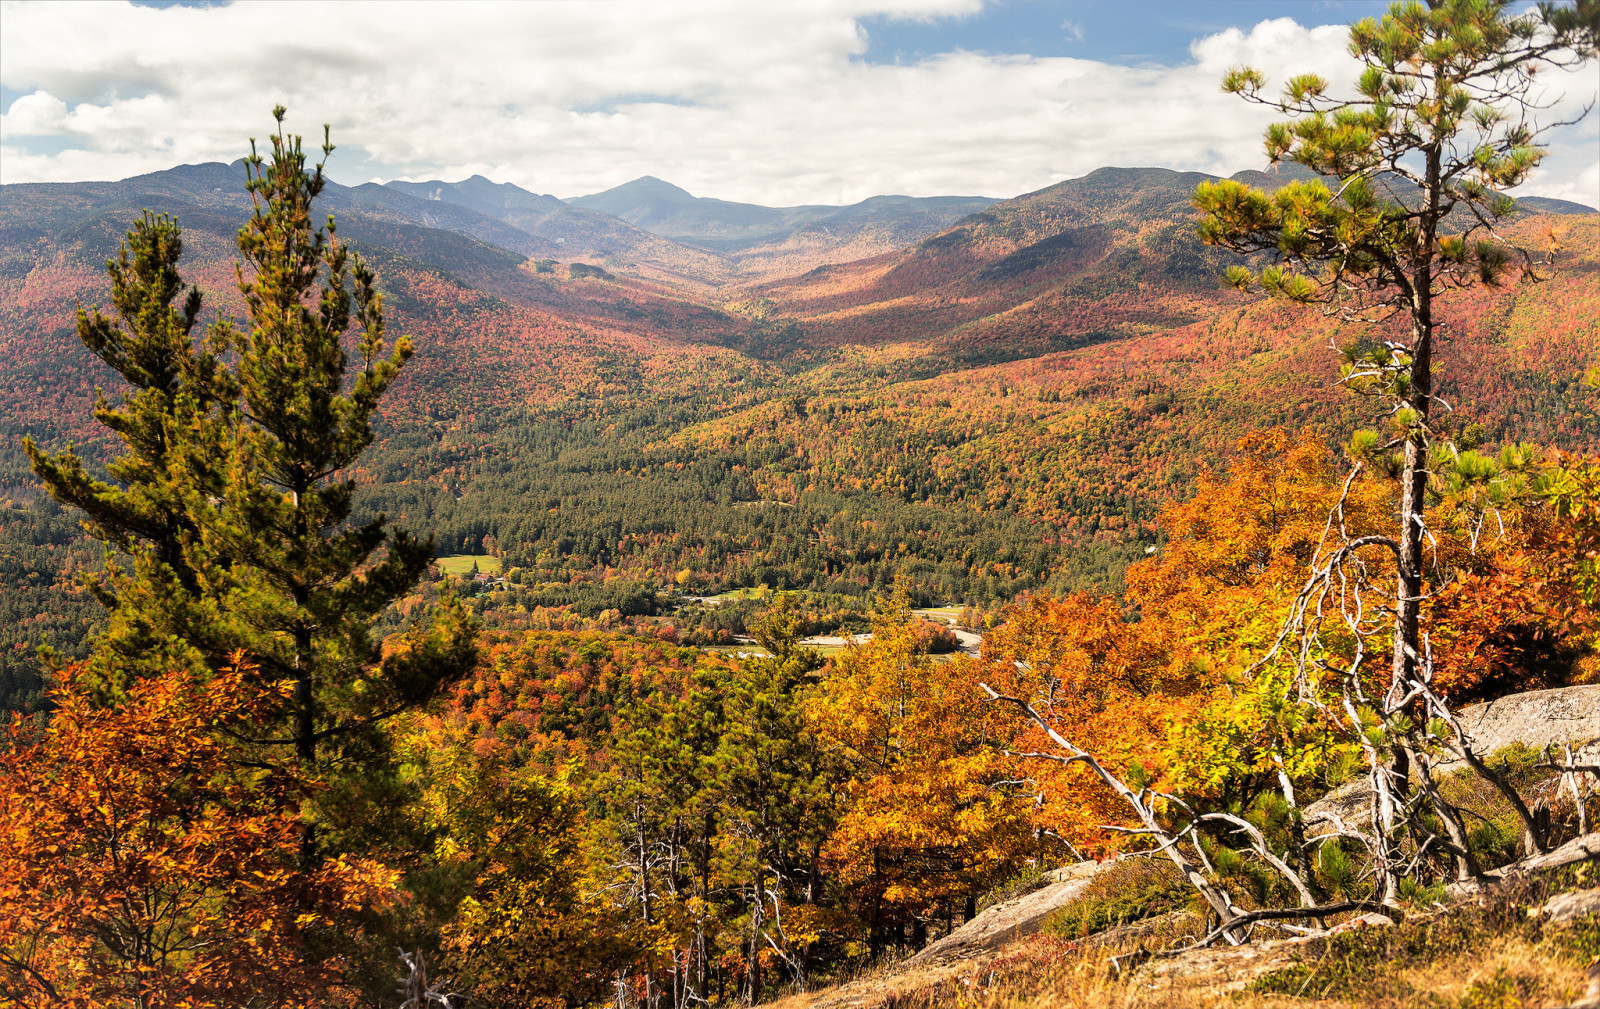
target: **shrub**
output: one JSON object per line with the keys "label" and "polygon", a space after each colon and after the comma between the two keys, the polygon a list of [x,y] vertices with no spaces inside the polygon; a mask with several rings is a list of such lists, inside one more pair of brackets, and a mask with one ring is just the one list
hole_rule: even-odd
{"label": "shrub", "polygon": [[1099,872],[1079,897],[1066,904],[1046,922],[1045,931],[1050,935],[1072,938],[1093,934],[1114,926],[1141,920],[1186,907],[1193,893],[1171,864],[1164,859],[1134,857],[1121,860]]}

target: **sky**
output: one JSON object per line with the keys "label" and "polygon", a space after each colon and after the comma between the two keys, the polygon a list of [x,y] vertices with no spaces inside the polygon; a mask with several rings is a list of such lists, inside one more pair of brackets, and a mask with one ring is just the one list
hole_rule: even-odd
{"label": "sky", "polygon": [[[1278,81],[1312,70],[1347,88],[1356,65],[1343,51],[1347,25],[1388,5],[1366,0],[612,0],[605,2],[298,2],[150,3],[5,1],[0,4],[0,182],[111,180],[190,163],[235,160],[272,129],[270,109],[283,103],[290,130],[318,140],[326,122],[338,147],[328,171],[337,182],[457,180],[476,174],[565,198],[595,192],[649,174],[701,195],[769,205],[845,204],[879,194],[1011,196],[1108,166],[1157,166],[1222,174],[1264,166],[1260,135],[1274,115],[1219,90],[1222,73],[1245,62]],[[1600,113],[1549,133],[1550,157],[1517,195],[1546,195],[1600,206]],[[1543,123],[1571,116],[1600,93],[1600,70],[1550,74]]]}

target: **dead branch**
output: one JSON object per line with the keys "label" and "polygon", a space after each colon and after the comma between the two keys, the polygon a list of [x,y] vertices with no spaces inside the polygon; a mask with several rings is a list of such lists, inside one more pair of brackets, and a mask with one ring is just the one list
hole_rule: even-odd
{"label": "dead branch", "polygon": [[1057,754],[1045,755],[1063,762],[1082,762],[1108,786],[1118,793],[1135,812],[1146,829],[1161,840],[1166,854],[1184,878],[1216,912],[1223,923],[1222,932],[1230,943],[1236,945],[1248,939],[1248,931],[1231,928],[1228,924],[1242,913],[1227,892],[1214,884],[1184,856],[1171,832],[1160,824],[1150,803],[1102,765],[1089,753],[1062,736],[1033,706],[1023,699],[1001,694],[984,682],[979,687],[993,700],[1014,705],[1043,730],[1049,739],[1066,753],[1066,757]]}
{"label": "dead branch", "polygon": [[1400,912],[1393,907],[1371,901],[1353,900],[1327,905],[1294,909],[1272,909],[1244,912],[1233,922],[1214,930],[1196,943],[1184,947],[1151,953],[1152,957],[1171,957],[1210,945],[1221,937],[1225,928],[1266,920],[1319,918],[1357,910],[1378,913],[1397,921],[1403,920]]}

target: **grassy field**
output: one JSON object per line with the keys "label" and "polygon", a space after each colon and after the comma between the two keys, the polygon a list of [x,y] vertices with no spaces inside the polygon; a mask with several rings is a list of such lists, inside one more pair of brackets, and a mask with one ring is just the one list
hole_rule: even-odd
{"label": "grassy field", "polygon": [[453,555],[436,558],[434,563],[444,574],[462,577],[469,575],[475,562],[479,573],[498,574],[501,570],[501,563],[498,558],[487,555]]}

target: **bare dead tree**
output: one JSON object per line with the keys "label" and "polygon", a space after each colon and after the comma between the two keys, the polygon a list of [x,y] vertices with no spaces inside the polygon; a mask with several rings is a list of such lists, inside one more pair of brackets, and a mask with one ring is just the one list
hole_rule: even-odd
{"label": "bare dead tree", "polygon": [[451,999],[461,997],[457,994],[443,991],[444,983],[441,979],[429,983],[425,961],[420,951],[409,953],[401,949],[398,956],[407,972],[406,979],[398,990],[403,999],[399,1009],[429,1009],[434,1006],[443,1009],[453,1009]]}
{"label": "bare dead tree", "polygon": [[1561,792],[1571,791],[1576,807],[1578,831],[1580,835],[1589,833],[1587,806],[1589,790],[1587,776],[1593,775],[1600,779],[1600,766],[1577,764],[1571,744],[1564,744],[1564,762],[1557,763],[1550,745],[1545,748],[1546,762],[1535,766],[1539,768],[1561,771]]}

